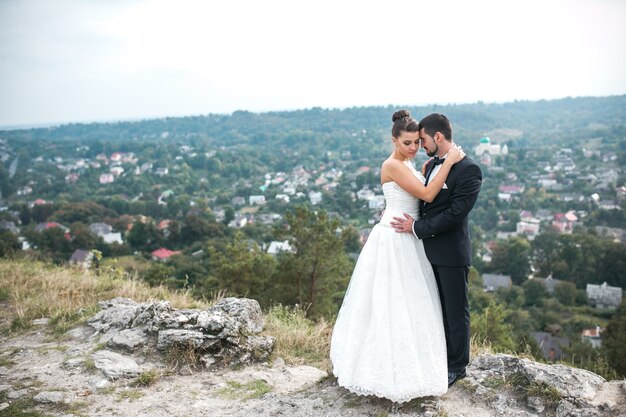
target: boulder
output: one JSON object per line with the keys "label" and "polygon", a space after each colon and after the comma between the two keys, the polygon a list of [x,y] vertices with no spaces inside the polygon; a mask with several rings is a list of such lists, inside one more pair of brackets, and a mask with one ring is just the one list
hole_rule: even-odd
{"label": "boulder", "polygon": [[267,360],[276,342],[273,337],[257,334],[263,330],[263,316],[259,303],[252,299],[230,297],[222,300],[207,310],[191,309],[173,309],[168,301],[158,301],[139,304],[128,298],[118,298],[98,303],[102,310],[88,320],[88,324],[101,334],[99,342],[106,344],[107,348],[130,353],[144,346],[156,344],[157,350],[164,351],[173,346],[192,346],[196,349],[201,361],[208,367],[223,365],[245,364],[253,362]]}
{"label": "boulder", "polygon": [[141,370],[137,363],[132,358],[107,350],[100,350],[93,354],[94,363],[96,368],[100,370],[111,380],[122,378],[130,378],[138,376],[141,372]]}

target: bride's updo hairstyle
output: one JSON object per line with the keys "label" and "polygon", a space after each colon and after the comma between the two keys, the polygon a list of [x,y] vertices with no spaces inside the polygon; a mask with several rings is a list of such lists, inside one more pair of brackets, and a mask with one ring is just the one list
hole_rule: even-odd
{"label": "bride's updo hairstyle", "polygon": [[393,125],[391,131],[393,137],[398,138],[401,134],[401,132],[419,132],[419,124],[410,114],[408,110],[403,109],[395,112],[392,117]]}

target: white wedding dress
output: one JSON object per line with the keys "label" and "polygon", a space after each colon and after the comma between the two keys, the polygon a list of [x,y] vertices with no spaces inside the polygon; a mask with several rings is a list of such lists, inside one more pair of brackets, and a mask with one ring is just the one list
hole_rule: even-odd
{"label": "white wedding dress", "polygon": [[[333,371],[339,385],[359,395],[372,395],[389,399],[400,404],[417,397],[443,395],[447,390],[447,354],[441,306],[436,283],[432,268],[425,254],[422,241],[410,233],[398,233],[389,225],[394,216],[404,218],[403,213],[418,217],[418,200],[394,182],[389,182],[382,185],[386,203],[386,209],[380,222],[374,226],[360,254],[347,289],[332,333],[330,355]],[[415,176],[424,182],[424,177],[407,161]]]}

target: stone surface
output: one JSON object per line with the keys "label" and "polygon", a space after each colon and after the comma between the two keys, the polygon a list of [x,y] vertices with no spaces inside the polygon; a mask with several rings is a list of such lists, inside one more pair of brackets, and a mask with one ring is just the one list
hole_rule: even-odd
{"label": "stone surface", "polygon": [[40,319],[35,319],[31,321],[31,324],[37,326],[44,326],[48,324],[49,322],[49,318],[38,318]]}
{"label": "stone surface", "polygon": [[65,396],[64,392],[54,391],[43,391],[33,397],[33,400],[40,403],[60,403],[64,402]]}
{"label": "stone surface", "polygon": [[105,350],[101,350],[94,353],[93,356],[95,367],[100,370],[110,379],[129,378],[137,376],[142,372],[136,361],[131,358],[112,351]]}
{"label": "stone surface", "polygon": [[29,391],[29,389],[25,388],[25,389],[9,391],[7,394],[7,398],[10,399],[17,399],[22,397],[28,395]]}
{"label": "stone surface", "polygon": [[128,352],[132,352],[148,343],[148,337],[144,329],[138,328],[131,329],[126,329],[115,333],[112,338],[108,342],[106,347],[123,350]]}
{"label": "stone surface", "polygon": [[102,310],[88,320],[88,324],[100,334],[99,343],[103,343],[110,349],[131,353],[139,349],[147,349],[154,345],[162,353],[172,347],[191,346],[197,351],[205,367],[214,369],[219,366],[245,364],[267,360],[275,345],[274,337],[258,334],[263,329],[263,315],[259,304],[256,300],[230,297],[223,299],[212,307],[205,310],[193,309],[173,309],[168,301],[138,303],[126,298],[118,298],[98,303]]}

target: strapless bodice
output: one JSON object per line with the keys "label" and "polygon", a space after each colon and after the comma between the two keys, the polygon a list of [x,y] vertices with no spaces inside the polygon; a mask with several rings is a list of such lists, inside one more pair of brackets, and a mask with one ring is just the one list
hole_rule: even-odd
{"label": "strapless bodice", "polygon": [[[415,219],[419,219],[419,203],[418,199],[406,191],[395,182],[391,181],[383,184],[382,187],[386,205],[385,210],[380,222],[381,225],[388,225],[393,219],[393,217],[400,217],[404,218],[403,212]],[[404,164],[409,167],[416,178],[424,184],[425,180],[424,176],[420,172],[415,169],[411,162],[407,161]]]}

